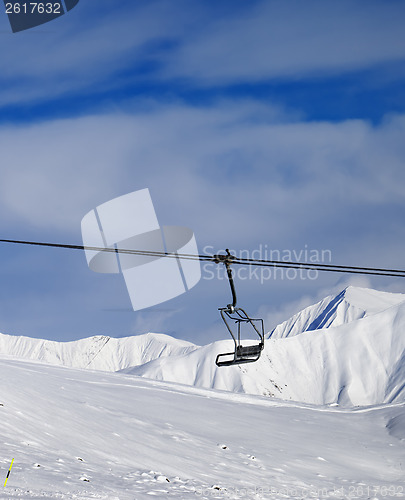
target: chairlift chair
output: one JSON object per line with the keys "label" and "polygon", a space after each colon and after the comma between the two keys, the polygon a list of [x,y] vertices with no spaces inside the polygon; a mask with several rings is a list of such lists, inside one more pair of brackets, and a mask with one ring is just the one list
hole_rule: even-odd
{"label": "chairlift chair", "polygon": [[[216,366],[229,366],[239,364],[255,362],[259,359],[264,346],[264,324],[262,319],[251,319],[244,309],[236,306],[237,300],[231,267],[231,262],[236,258],[226,249],[227,255],[214,255],[214,262],[219,263],[224,263],[231,289],[233,302],[225,307],[219,309],[221,317],[225,324],[233,340],[235,348],[233,352],[217,354],[216,361]],[[260,342],[256,344],[243,346],[241,343],[241,332],[243,325],[250,325],[259,338]],[[236,325],[236,331],[234,332],[230,325],[233,321]]]}

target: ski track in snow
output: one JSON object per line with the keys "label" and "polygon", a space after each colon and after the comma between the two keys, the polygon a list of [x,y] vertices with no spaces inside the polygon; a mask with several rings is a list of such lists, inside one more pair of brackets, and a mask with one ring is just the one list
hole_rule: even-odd
{"label": "ski track in snow", "polygon": [[0,363],[2,390],[0,412],[2,424],[0,431],[2,445],[1,466],[5,476],[12,458],[16,458],[6,488],[0,494],[0,498],[105,499],[190,498],[315,498],[318,491],[318,498],[368,498],[363,492],[391,487],[399,496],[405,475],[405,444],[398,433],[404,427],[397,417],[405,411],[404,404],[385,405],[369,408],[345,409],[298,404],[263,397],[201,389],[147,380],[128,375],[103,373],[2,359]]}

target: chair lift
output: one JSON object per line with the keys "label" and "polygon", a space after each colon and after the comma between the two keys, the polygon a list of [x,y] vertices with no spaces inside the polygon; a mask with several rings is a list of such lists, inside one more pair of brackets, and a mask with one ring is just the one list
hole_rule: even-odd
{"label": "chair lift", "polygon": [[[233,352],[218,354],[216,358],[216,366],[228,366],[238,364],[254,362],[259,359],[264,346],[264,324],[262,319],[251,319],[248,315],[242,308],[236,306],[237,301],[236,294],[231,267],[232,262],[235,257],[226,249],[227,255],[214,255],[214,263],[224,263],[231,289],[233,302],[225,307],[219,308],[220,314],[234,342],[235,348]],[[260,340],[258,344],[243,346],[241,344],[241,325],[249,324],[253,327],[254,331],[258,336]],[[230,321],[234,321],[237,325],[235,334],[230,326]],[[228,359],[220,359],[228,356]]]}

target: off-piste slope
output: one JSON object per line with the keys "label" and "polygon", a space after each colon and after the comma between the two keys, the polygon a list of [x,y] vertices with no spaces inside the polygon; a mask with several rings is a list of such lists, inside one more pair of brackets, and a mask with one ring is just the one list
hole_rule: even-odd
{"label": "off-piste slope", "polygon": [[116,373],[83,370],[0,358],[0,435],[1,449],[0,466],[4,480],[12,459],[14,463],[6,488],[1,485],[0,498],[9,500],[15,498],[70,499],[141,500],[150,498],[191,500],[197,498],[261,499],[282,498],[397,498],[404,495],[404,437],[403,404],[357,410],[308,406],[269,398],[182,386]]}

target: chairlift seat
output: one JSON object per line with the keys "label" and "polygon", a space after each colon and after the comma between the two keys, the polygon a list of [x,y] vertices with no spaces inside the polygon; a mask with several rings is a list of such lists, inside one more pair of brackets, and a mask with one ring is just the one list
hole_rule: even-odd
{"label": "chairlift seat", "polygon": [[[232,307],[228,306],[227,308],[220,308],[221,316],[234,342],[234,351],[217,355],[216,362],[216,366],[228,366],[254,362],[259,359],[264,346],[264,327],[262,319],[251,319],[248,315],[242,308]],[[257,344],[243,346],[241,343],[241,324],[249,325],[250,330],[258,336],[261,341]],[[235,333],[230,326],[232,322],[237,324],[237,330]]]}
{"label": "chairlift seat", "polygon": [[[247,346],[237,346],[235,351],[227,353],[222,353],[217,355],[216,362],[216,366],[229,366],[234,365],[254,362],[259,359],[264,346],[263,343],[259,343],[259,344]],[[222,359],[227,358],[229,359]]]}
{"label": "chairlift seat", "polygon": [[[229,249],[226,249],[226,255],[215,255],[213,260],[217,263],[222,263],[225,265],[232,294],[233,302],[226,307],[219,308],[220,314],[234,343],[234,351],[232,352],[218,354],[216,358],[216,366],[228,366],[238,364],[254,362],[259,359],[264,346],[264,324],[262,319],[254,319],[249,316],[244,309],[236,306],[237,301],[232,272],[230,266],[235,257],[230,254]],[[254,335],[259,337],[260,342],[257,344],[241,346],[241,325],[245,325]],[[235,327],[231,327],[231,323],[236,323],[236,332]]]}
{"label": "chairlift seat", "polygon": [[241,358],[260,355],[263,348],[263,344],[261,342],[260,344],[247,346],[238,346],[236,350],[236,356]]}

